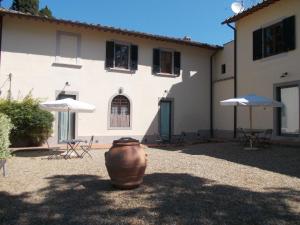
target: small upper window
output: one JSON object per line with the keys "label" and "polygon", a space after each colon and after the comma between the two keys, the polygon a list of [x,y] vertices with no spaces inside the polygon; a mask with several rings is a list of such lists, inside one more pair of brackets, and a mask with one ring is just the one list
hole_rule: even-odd
{"label": "small upper window", "polygon": [[153,73],[156,74],[161,74],[180,75],[181,65],[181,56],[180,52],[166,50],[160,49],[153,49]]}
{"label": "small upper window", "polygon": [[264,41],[264,56],[266,57],[270,56],[284,52],[284,41],[283,30],[283,26],[282,22],[275,24],[266,28],[265,27],[263,31],[264,37],[263,36]]}
{"label": "small upper window", "polygon": [[115,42],[113,41],[107,41],[106,44],[106,68],[116,68],[128,70],[137,70],[138,66],[138,46],[134,45],[127,44]]}
{"label": "small upper window", "polygon": [[221,73],[224,74],[226,73],[226,64],[222,64],[221,69]]}
{"label": "small upper window", "polygon": [[129,45],[119,44],[115,44],[115,67],[120,68],[128,69],[129,67]]}
{"label": "small upper window", "polygon": [[160,72],[163,73],[171,74],[173,73],[172,64],[173,66],[172,52],[168,51],[160,51]]}
{"label": "small upper window", "polygon": [[257,60],[262,58],[271,56],[285,52],[293,50],[296,48],[296,35],[295,16],[291,16],[277,23],[267,27],[257,30],[253,32],[253,60]]}
{"label": "small upper window", "polygon": [[63,32],[58,32],[57,35],[57,46],[56,57],[55,62],[58,63],[75,65],[79,64],[80,56],[80,35],[71,33]]}

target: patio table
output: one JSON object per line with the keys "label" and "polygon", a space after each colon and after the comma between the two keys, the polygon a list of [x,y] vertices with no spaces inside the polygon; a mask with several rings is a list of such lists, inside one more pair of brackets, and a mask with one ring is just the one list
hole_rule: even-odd
{"label": "patio table", "polygon": [[76,149],[80,143],[85,142],[85,140],[79,139],[72,139],[68,140],[65,140],[61,142],[67,144],[67,150],[65,154],[64,155],[65,160],[67,157],[71,157],[71,154],[74,152],[77,156],[78,158],[82,156],[76,151]]}

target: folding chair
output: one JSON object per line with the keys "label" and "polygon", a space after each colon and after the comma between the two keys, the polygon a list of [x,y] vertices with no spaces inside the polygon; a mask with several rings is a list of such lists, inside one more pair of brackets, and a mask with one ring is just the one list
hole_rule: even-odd
{"label": "folding chair", "polygon": [[261,135],[263,136],[258,137],[259,146],[260,144],[263,148],[268,147],[271,145],[271,140],[273,132],[273,130],[272,129],[269,129],[265,130],[263,134]]}
{"label": "folding chair", "polygon": [[159,144],[157,145],[161,146],[166,143],[164,141],[163,139],[159,134],[155,134],[155,140],[156,144]]}
{"label": "folding chair", "polygon": [[243,146],[244,146],[248,145],[249,141],[249,135],[247,135],[247,134],[243,128],[238,128],[238,142]]}
{"label": "folding chair", "polygon": [[86,145],[81,145],[80,147],[83,151],[81,155],[81,158],[83,158],[85,154],[87,154],[92,158],[91,154],[88,152],[91,150],[94,138],[94,136],[91,136],[91,138],[88,144]]}
{"label": "folding chair", "polygon": [[182,133],[178,136],[179,135],[175,135],[173,136],[171,141],[173,142],[171,143],[177,146],[182,146],[184,145],[186,140],[185,141],[186,133],[184,132],[180,132]]}
{"label": "folding chair", "polygon": [[50,154],[47,159],[51,160],[52,159],[57,159],[61,158],[61,156],[56,154],[58,151],[59,153],[60,147],[50,147],[48,140],[47,138],[46,142],[48,149],[48,150]]}

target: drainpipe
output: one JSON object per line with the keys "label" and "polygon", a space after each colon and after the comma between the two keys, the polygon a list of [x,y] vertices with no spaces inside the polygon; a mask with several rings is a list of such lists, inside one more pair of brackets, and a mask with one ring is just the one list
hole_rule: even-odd
{"label": "drainpipe", "polygon": [[[235,27],[228,23],[226,25],[232,29],[233,29],[234,33],[234,98],[238,97],[237,96],[237,31]],[[237,108],[238,107],[234,106],[234,138],[238,137],[237,136]]]}
{"label": "drainpipe", "polygon": [[213,58],[216,54],[218,51],[217,49],[210,57],[210,137],[213,138],[214,136],[214,132],[213,115],[214,117],[213,108]]}
{"label": "drainpipe", "polygon": [[4,16],[0,15],[0,64],[1,66],[1,62],[2,48],[2,36],[3,22],[3,17]]}

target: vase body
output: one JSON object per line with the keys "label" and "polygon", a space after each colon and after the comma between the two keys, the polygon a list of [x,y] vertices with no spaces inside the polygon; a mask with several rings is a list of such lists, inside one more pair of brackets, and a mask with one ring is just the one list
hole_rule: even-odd
{"label": "vase body", "polygon": [[113,142],[113,146],[110,148],[108,152],[105,152],[105,162],[108,173],[111,179],[112,184],[118,188],[125,189],[131,189],[139,186],[143,181],[143,177],[146,169],[147,163],[147,156],[144,150],[141,146],[138,140],[130,138],[122,138]]}

